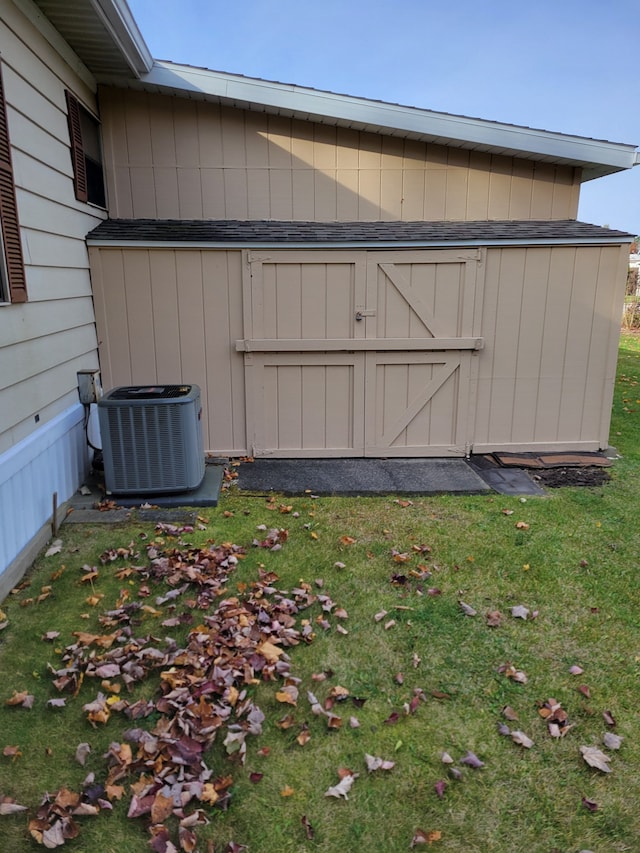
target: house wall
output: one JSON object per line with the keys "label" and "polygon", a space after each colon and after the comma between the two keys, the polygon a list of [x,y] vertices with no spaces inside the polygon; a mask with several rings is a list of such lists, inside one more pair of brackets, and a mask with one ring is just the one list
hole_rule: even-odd
{"label": "house wall", "polygon": [[[69,478],[54,457],[86,458],[76,377],[77,370],[99,367],[87,250],[83,238],[105,216],[105,212],[75,201],[64,89],[69,89],[90,109],[96,110],[96,97],[89,75],[76,58],[76,72],[35,25],[9,0],[0,0],[0,49],[28,295],[27,303],[0,306],[0,504],[2,508],[2,534],[0,538],[0,574],[51,514],[52,491],[58,490],[62,502],[77,488],[82,466],[74,465]],[[33,450],[32,441],[38,439],[40,450],[39,472],[29,473]]]}
{"label": "house wall", "polygon": [[100,101],[109,178],[110,215],[122,218],[243,219],[307,220],[311,221],[576,219],[580,174],[573,168],[469,151],[237,109],[200,101],[122,89],[100,88]]}
{"label": "house wall", "polygon": [[[470,357],[475,360],[469,405],[473,451],[537,449],[597,449],[607,445],[619,329],[619,309],[622,303],[628,249],[623,246],[557,246],[521,248],[486,248],[483,286],[476,296],[484,348]],[[235,350],[235,341],[243,338],[243,252],[219,250],[91,247],[91,255],[104,387],[132,384],[196,382],[203,390],[205,448],[222,455],[247,454],[243,355]]]}

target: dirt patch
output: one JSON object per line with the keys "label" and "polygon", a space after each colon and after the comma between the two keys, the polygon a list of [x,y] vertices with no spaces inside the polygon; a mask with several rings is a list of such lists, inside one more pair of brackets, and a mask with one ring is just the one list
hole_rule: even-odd
{"label": "dirt patch", "polygon": [[556,488],[566,486],[600,487],[611,479],[609,472],[600,467],[590,466],[588,467],[569,467],[541,469],[536,469],[535,474],[531,474],[532,478],[541,485],[548,488]]}

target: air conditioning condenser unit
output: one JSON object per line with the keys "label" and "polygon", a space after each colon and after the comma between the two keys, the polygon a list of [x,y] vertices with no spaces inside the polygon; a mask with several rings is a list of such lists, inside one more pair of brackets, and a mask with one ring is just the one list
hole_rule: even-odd
{"label": "air conditioning condenser unit", "polygon": [[158,494],[186,492],[198,488],[204,478],[205,466],[201,419],[200,388],[196,385],[161,385],[157,386],[127,386],[114,388],[97,402],[104,464],[105,486],[108,494]]}

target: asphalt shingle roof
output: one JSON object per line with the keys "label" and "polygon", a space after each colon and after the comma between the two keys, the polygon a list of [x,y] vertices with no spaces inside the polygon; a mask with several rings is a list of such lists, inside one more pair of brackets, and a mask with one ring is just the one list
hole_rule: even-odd
{"label": "asphalt shingle roof", "polygon": [[448,245],[512,243],[626,242],[634,235],[574,220],[536,221],[428,221],[406,222],[401,221],[349,222],[207,220],[107,219],[90,232],[87,239],[96,243],[146,243],[225,244],[239,246],[286,244],[382,244]]}

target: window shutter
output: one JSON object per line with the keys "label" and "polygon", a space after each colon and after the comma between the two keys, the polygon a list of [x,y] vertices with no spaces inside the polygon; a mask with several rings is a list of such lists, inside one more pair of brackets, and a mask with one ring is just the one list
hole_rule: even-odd
{"label": "window shutter", "polygon": [[75,196],[78,201],[88,202],[87,178],[80,119],[80,108],[77,99],[67,90],[65,92],[67,104],[69,129],[71,148],[71,153],[74,175],[74,186]]}
{"label": "window shutter", "polygon": [[12,302],[21,303],[27,301],[26,285],[14,182],[4,92],[0,67],[0,217],[2,225],[2,234],[8,281],[9,297]]}

